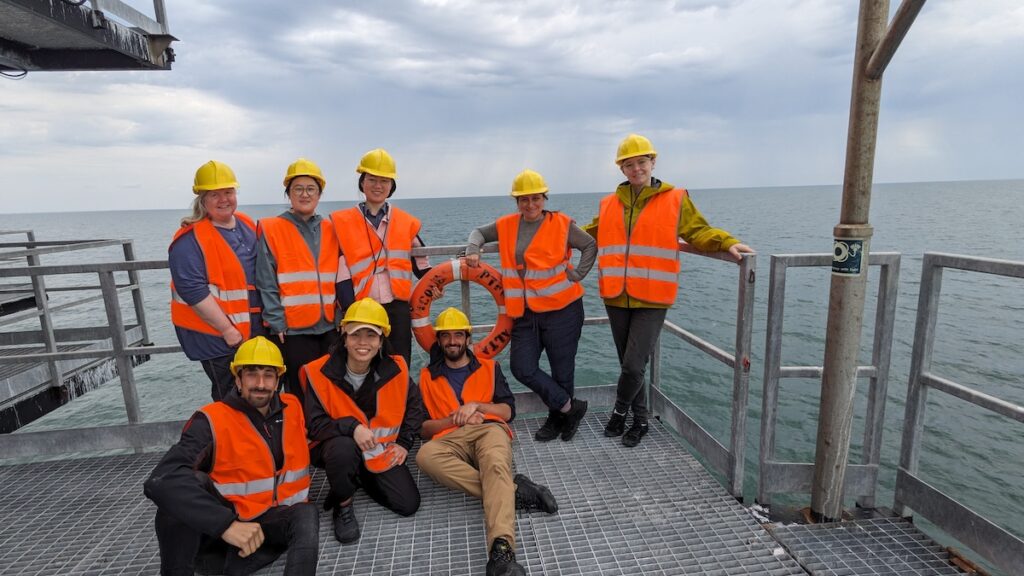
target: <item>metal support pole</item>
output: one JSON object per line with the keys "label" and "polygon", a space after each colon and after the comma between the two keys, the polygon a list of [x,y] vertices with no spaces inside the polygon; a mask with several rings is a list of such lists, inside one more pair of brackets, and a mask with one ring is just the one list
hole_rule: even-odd
{"label": "metal support pole", "polygon": [[871,80],[879,80],[914,21],[924,5],[926,0],[903,0],[886,34],[870,59],[867,66],[866,77]]}
{"label": "metal support pole", "polygon": [[[148,326],[145,315],[144,304],[139,274],[137,270],[128,270],[129,284],[135,286],[131,290],[136,320],[140,328],[142,339],[142,344],[147,346],[152,344],[148,330]],[[123,244],[123,251],[126,261],[135,261],[133,242],[129,240]]]}
{"label": "metal support pole", "polygon": [[[46,293],[44,276],[33,276],[31,280],[36,306],[39,311],[40,326],[45,347],[46,353],[56,353],[58,349],[54,333],[54,329]],[[47,364],[52,386],[57,388],[63,384],[63,375],[57,360],[48,360]],[[28,266],[40,266],[40,259],[37,254],[28,254],[26,258]],[[29,230],[25,232],[29,244],[35,242],[34,231]]]}
{"label": "metal support pole", "polygon": [[137,424],[142,422],[137,391],[135,386],[133,370],[130,357],[125,353],[126,343],[126,337],[114,275],[113,271],[99,272],[99,279],[109,326],[113,353],[121,384],[129,424]]}
{"label": "metal support pole", "polygon": [[867,63],[884,35],[888,11],[888,0],[861,0],[855,60],[840,223],[834,229],[834,250],[818,428],[811,505],[813,515],[820,520],[830,521],[842,519],[843,489],[848,461],[856,383],[857,361],[867,280],[869,244],[872,229],[868,222],[881,88],[881,80],[872,80],[866,77]]}

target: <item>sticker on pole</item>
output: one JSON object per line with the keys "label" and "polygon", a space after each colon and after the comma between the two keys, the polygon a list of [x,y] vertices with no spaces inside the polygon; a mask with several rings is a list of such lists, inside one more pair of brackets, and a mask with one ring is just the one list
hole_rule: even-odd
{"label": "sticker on pole", "polygon": [[832,266],[833,275],[850,276],[860,275],[864,241],[860,239],[834,239],[834,250]]}

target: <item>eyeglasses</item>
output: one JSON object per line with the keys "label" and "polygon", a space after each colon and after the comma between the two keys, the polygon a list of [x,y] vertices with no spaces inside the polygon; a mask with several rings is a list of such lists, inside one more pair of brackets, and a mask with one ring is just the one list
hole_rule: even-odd
{"label": "eyeglasses", "polygon": [[293,193],[297,195],[311,197],[316,196],[319,192],[319,188],[314,185],[310,185],[305,187],[297,186],[290,188],[290,193]]}

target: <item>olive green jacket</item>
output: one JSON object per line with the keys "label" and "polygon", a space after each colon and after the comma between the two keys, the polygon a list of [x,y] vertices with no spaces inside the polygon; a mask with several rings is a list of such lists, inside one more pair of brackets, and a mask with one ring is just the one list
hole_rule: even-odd
{"label": "olive green jacket", "polygon": [[[687,194],[683,199],[677,235],[699,251],[708,252],[725,251],[740,241],[725,230],[711,227]],[[651,186],[645,187],[638,196],[634,196],[627,181],[617,187],[615,193],[623,206],[627,232],[631,232],[642,210],[653,196],[672,190],[674,186],[652,178]],[[627,308],[669,308],[669,305],[651,303],[628,296],[624,291],[621,295],[604,300],[607,306]],[[582,228],[596,239],[598,234],[599,217],[595,217],[591,223]]]}

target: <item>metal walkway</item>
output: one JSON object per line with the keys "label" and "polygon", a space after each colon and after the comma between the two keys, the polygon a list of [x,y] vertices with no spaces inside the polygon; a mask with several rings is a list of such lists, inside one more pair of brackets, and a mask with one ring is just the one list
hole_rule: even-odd
{"label": "metal walkway", "polygon": [[[812,574],[883,574],[878,565],[867,562],[868,571],[830,570],[802,559],[799,563],[659,424],[652,425],[650,434],[637,449],[628,449],[602,435],[605,414],[589,414],[573,442],[535,443],[530,434],[540,420],[517,420],[514,428],[520,440],[514,446],[517,470],[550,487],[559,500],[560,512],[554,515],[520,513],[517,519],[518,558],[531,575],[741,575],[801,575],[806,565]],[[144,454],[18,465],[0,469],[0,575],[156,574],[159,560],[152,524],[155,507],[142,496],[141,484],[161,455]],[[334,541],[329,513],[321,516],[320,574],[483,574],[486,561],[483,520],[480,502],[438,486],[417,471],[422,497],[421,510],[411,518],[400,518],[368,500],[362,492],[357,493],[356,510],[364,533],[358,544],[343,546]],[[935,549],[933,544],[908,523],[899,529],[910,537],[892,541],[898,557],[913,557]],[[785,541],[806,542],[815,537],[810,554],[828,555],[832,549],[822,545],[831,529],[787,527]],[[320,502],[326,493],[324,476],[316,472],[311,497]],[[281,561],[260,573],[280,574]],[[918,571],[903,574],[945,574],[954,572]],[[849,545],[834,553],[845,554],[857,549]]]}

